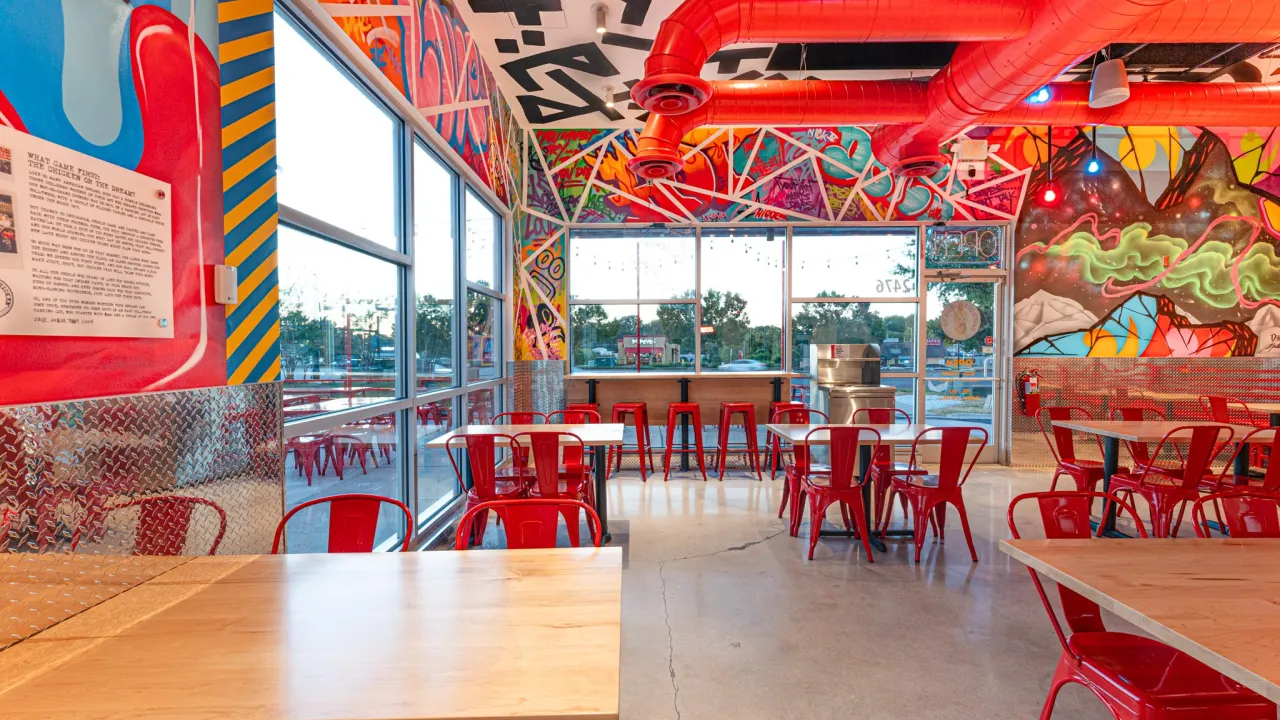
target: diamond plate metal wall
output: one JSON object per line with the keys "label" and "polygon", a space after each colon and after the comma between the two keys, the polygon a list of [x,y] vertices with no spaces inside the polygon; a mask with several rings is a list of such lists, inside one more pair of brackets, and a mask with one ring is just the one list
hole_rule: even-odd
{"label": "diamond plate metal wall", "polygon": [[[1206,419],[1197,398],[1210,394],[1230,396],[1247,402],[1280,397],[1280,358],[1075,358],[1056,359],[1038,358],[1013,358],[1014,381],[1034,368],[1040,375],[1041,406],[1081,406],[1098,419],[1108,418],[1113,409],[1124,406],[1138,406],[1157,410],[1172,419]],[[1053,468],[1054,460],[1035,420],[1022,413],[1015,392],[1012,411],[1012,462],[1015,467]],[[1078,444],[1078,449],[1095,447],[1092,443]]]}
{"label": "diamond plate metal wall", "polygon": [[267,553],[283,509],[280,392],[278,384],[260,384],[0,409],[0,648],[182,563],[182,556],[217,554]]}
{"label": "diamond plate metal wall", "polygon": [[531,360],[508,362],[508,373],[512,380],[509,386],[511,394],[506,408],[515,411],[534,411],[547,413],[563,409],[565,401],[564,380],[567,365],[561,360]]}

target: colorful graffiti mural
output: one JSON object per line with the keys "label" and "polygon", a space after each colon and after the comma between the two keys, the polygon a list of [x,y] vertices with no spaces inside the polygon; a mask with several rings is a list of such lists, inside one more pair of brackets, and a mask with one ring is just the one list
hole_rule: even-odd
{"label": "colorful graffiti mural", "polygon": [[[1280,139],[1273,129],[1101,128],[1095,133],[1102,173],[1087,175],[1082,167],[1093,152],[1094,135],[1081,128],[1055,128],[1050,151],[1047,128],[977,128],[968,134],[988,141],[991,153],[983,180],[963,180],[949,167],[930,178],[894,179],[870,154],[865,129],[845,128],[707,128],[685,137],[685,170],[671,180],[642,183],[625,167],[635,148],[635,130],[526,130],[520,255],[524,260],[518,282],[532,284],[537,251],[563,264],[563,228],[571,223],[921,222],[987,220],[1016,221],[1015,346],[1021,356],[1154,357],[1280,355],[1280,262],[1276,256],[1280,224]],[[539,288],[548,301],[540,316],[519,297],[516,318],[553,320],[561,324],[527,322],[528,338],[517,349],[517,358],[563,357],[563,347],[553,339],[565,335],[561,284]],[[1046,181],[1051,156],[1055,180],[1065,191],[1052,208],[1038,203],[1036,190]]]}
{"label": "colorful graffiti mural", "polygon": [[[518,182],[520,129],[509,106],[497,89],[497,84],[454,4],[448,0],[337,0],[353,7],[349,15],[329,6],[335,21],[407,99],[419,109],[445,141],[505,203],[513,205]],[[404,10],[394,15],[362,14],[361,6],[395,6]]]}
{"label": "colorful graffiti mural", "polygon": [[1054,175],[1063,191],[1061,201],[1051,206],[1039,202],[1034,188],[1047,179],[1042,165],[1033,170],[1030,192],[1019,214],[1015,271],[1015,343],[1018,355],[1082,357],[1229,357],[1280,354],[1280,262],[1275,221],[1280,214],[1271,171],[1276,155],[1271,132],[1239,131],[1224,138],[1212,130],[1174,128],[1114,130],[1099,156],[1104,170],[1092,176],[1082,170],[1092,145],[1083,131],[1067,127],[1054,133]]}
{"label": "colorful graffiti mural", "polygon": [[15,336],[6,337],[0,405],[221,385],[227,381],[226,324],[223,307],[213,304],[204,268],[223,261],[223,193],[219,63],[210,48],[217,48],[218,14],[213,0],[180,3],[161,0],[133,5],[109,0],[90,0],[72,5],[60,3],[0,3],[0,123],[171,184],[173,222],[174,340]]}

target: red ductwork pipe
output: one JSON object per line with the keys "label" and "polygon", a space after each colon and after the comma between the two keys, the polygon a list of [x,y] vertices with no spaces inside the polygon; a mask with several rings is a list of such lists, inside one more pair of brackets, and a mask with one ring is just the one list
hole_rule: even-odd
{"label": "red ductwork pipe", "polygon": [[1271,42],[1280,40],[1280,3],[1274,0],[1178,0],[1170,3],[1129,30],[1120,40],[1130,43],[1177,43],[1182,42],[1231,43]]}
{"label": "red ductwork pipe", "polygon": [[649,110],[671,115],[690,111],[704,103],[711,88],[698,76],[709,57],[725,46],[746,42],[823,42],[989,40],[1004,39],[1025,34],[1031,26],[1027,0],[901,0],[687,0],[662,23],[646,62],[646,76],[632,88],[634,101]]}
{"label": "red ductwork pipe", "polygon": [[876,157],[896,172],[907,166],[923,174],[928,168],[920,168],[916,158],[975,122],[980,116],[1009,108],[1107,44],[1127,35],[1128,31],[1170,3],[1172,0],[1040,0],[1035,9],[1035,19],[1031,31],[1023,37],[1001,42],[965,43],[958,47],[950,63],[929,80],[929,114],[921,124],[881,126],[871,137]]}
{"label": "red ductwork pipe", "polygon": [[[714,83],[712,100],[695,112],[677,116],[650,115],[630,166],[641,178],[656,179],[670,177],[682,168],[681,140],[689,130],[705,125],[764,124],[873,124],[891,118],[890,122],[917,122],[927,117],[928,105],[921,83],[890,81],[803,83],[776,81],[737,89],[737,96],[726,86],[743,83]],[[1051,86],[1052,96],[1046,104],[1034,105],[1018,102],[1014,107],[974,118],[973,126],[1183,125],[1233,127],[1272,126],[1280,115],[1280,85],[1221,83],[1133,83],[1130,100],[1112,108],[1097,110],[1088,107],[1089,83],[1059,83]],[[919,157],[938,162],[946,161],[938,153],[938,143],[920,148]],[[768,113],[763,115],[747,91],[771,97]],[[800,85],[835,86],[823,99],[817,99],[815,87],[800,92]]]}
{"label": "red ductwork pipe", "polygon": [[722,81],[711,84],[714,99],[691,112],[678,115],[651,114],[638,143],[638,153],[630,162],[631,168],[643,177],[651,179],[670,177],[683,166],[678,146],[688,131],[700,126],[743,123],[774,125],[909,123],[923,120],[926,108],[926,87],[924,83],[909,81]]}

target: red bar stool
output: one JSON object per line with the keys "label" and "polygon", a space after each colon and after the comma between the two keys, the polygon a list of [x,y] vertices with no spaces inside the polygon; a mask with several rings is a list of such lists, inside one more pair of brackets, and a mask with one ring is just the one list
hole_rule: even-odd
{"label": "red bar stool", "polygon": [[[666,446],[664,458],[664,482],[669,479],[671,459],[674,443],[674,432],[676,424],[680,417],[688,415],[694,428],[695,445],[699,467],[705,481],[708,479],[705,466],[699,405],[693,402],[675,402],[669,404],[667,421],[666,440]],[[689,451],[687,443],[682,443],[679,449],[682,453]]]}
{"label": "red bar stool", "polygon": [[[642,481],[647,481],[648,472],[654,465],[651,452],[652,447],[646,403],[640,402],[629,402],[625,403],[614,403],[612,411],[612,423],[624,423],[627,415],[632,417],[636,430],[636,452],[639,458]],[[615,470],[621,471],[622,454],[629,451],[624,444],[616,449],[611,446],[608,452],[606,467],[613,466],[616,451],[617,465]],[[646,456],[649,462],[646,467]]]}
{"label": "red bar stool", "polygon": [[[779,437],[770,433],[766,440],[766,450],[768,454],[768,464],[771,469],[771,480],[776,479],[776,473],[783,461],[782,456],[784,451]],[[769,420],[772,424],[781,412],[789,410],[801,410],[805,408],[802,403],[774,401],[770,403]]]}
{"label": "red bar stool", "polygon": [[746,435],[745,450],[749,457],[749,468],[754,469],[759,480],[763,480],[759,462],[759,452],[757,436],[758,431],[754,411],[754,402],[722,402],[721,406],[718,430],[718,452],[716,462],[719,469],[719,480],[723,480],[727,455],[729,451],[729,434],[734,415],[741,415],[743,419],[741,424]]}

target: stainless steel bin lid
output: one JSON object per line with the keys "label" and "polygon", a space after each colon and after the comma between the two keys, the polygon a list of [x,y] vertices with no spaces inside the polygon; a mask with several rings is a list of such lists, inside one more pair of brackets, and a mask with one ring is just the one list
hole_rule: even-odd
{"label": "stainless steel bin lid", "polygon": [[822,386],[834,397],[876,397],[896,394],[896,388],[892,386],[882,385],[875,386],[869,385],[836,385],[832,386]]}

